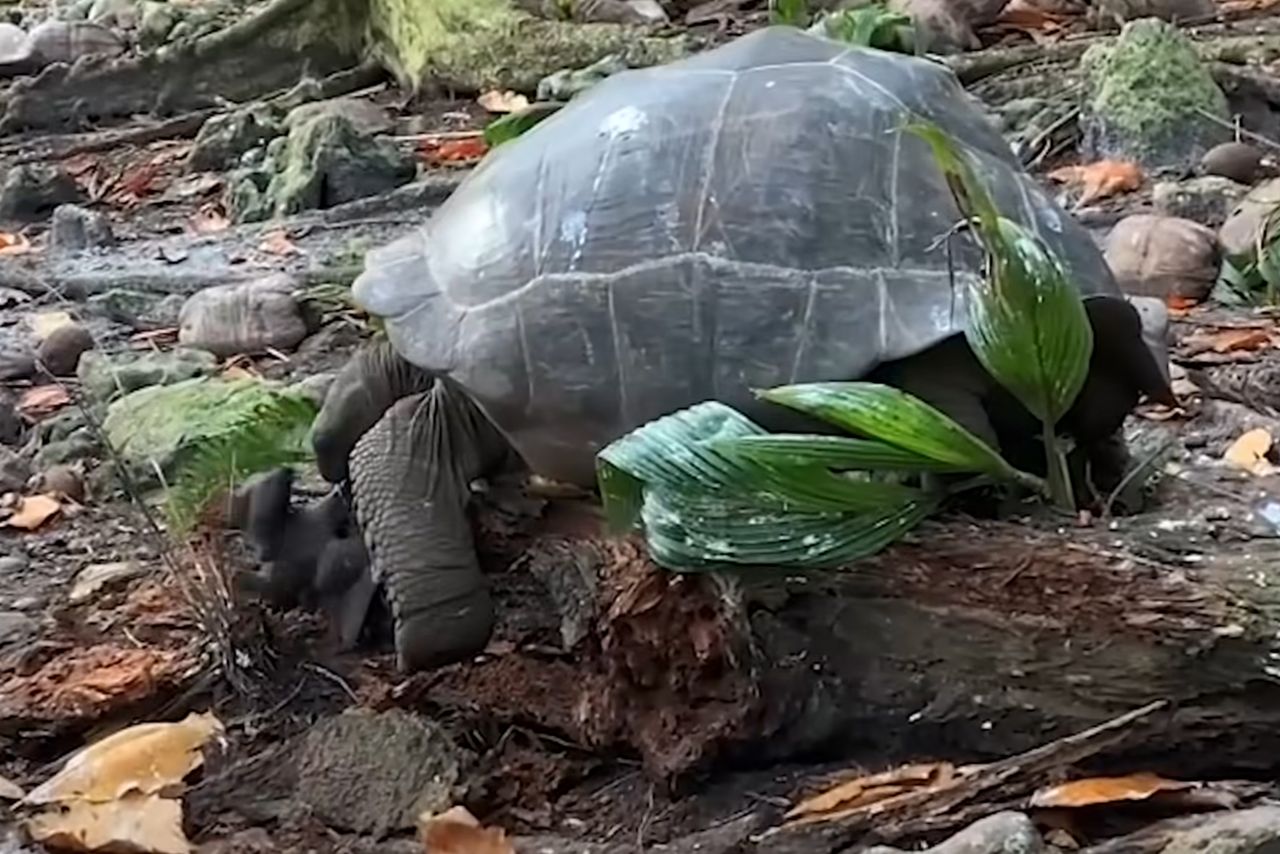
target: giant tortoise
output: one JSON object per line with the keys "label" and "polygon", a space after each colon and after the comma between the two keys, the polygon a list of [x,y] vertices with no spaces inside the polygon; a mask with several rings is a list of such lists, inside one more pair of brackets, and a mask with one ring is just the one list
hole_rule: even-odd
{"label": "giant tortoise", "polygon": [[1108,443],[1142,393],[1168,393],[1160,362],[1144,344],[1138,312],[1122,297],[1091,237],[1041,190],[949,70],[925,59],[854,47],[776,26],[668,66],[623,72],[594,87],[522,137],[494,151],[424,226],[371,253],[353,291],[358,303],[385,320],[386,342],[356,353],[331,386],[313,435],[323,475],[348,484],[377,577],[391,600],[400,667],[418,670],[460,660],[484,648],[493,626],[493,606],[473,548],[466,512],[469,482],[513,460],[548,479],[591,487],[597,451],[648,420],[715,398],[773,430],[795,425],[785,413],[755,399],[751,390],[788,383],[855,379],[877,372],[893,374],[990,441],[1002,438],[984,415],[984,398],[994,387],[963,342],[965,285],[982,267],[978,250],[958,247],[951,259],[942,239],[960,216],[925,143],[901,128],[910,117],[932,120],[971,153],[1001,212],[1035,232],[1059,255],[1081,291],[1096,331],[1093,372],[1065,428],[1083,442]]}

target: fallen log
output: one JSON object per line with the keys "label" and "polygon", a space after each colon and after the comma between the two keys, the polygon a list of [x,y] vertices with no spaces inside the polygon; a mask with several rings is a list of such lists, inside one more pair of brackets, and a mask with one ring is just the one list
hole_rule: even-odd
{"label": "fallen log", "polygon": [[607,539],[590,505],[557,502],[507,572],[494,575],[504,615],[496,647],[476,662],[414,679],[397,702],[461,708],[549,729],[590,750],[622,749],[638,753],[652,778],[676,784],[717,761],[761,763],[814,754],[829,759],[871,749],[878,762],[890,763],[913,757],[978,761],[1015,755],[1159,700],[1169,704],[1108,756],[1108,767],[1151,770],[1183,779],[1273,771],[1280,742],[1276,627],[1280,603],[1270,561],[1278,544],[1245,531],[1247,508],[1196,485],[1178,484],[1174,490],[1199,501],[1108,526],[1082,528],[952,518],[926,524],[912,538],[846,572],[785,576],[781,573],[677,575],[650,563],[639,539]]}

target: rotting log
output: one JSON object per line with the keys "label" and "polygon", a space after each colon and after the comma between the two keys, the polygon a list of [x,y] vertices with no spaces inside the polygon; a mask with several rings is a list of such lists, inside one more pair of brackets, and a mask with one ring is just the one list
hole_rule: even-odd
{"label": "rotting log", "polygon": [[[1250,539],[1226,525],[1204,528],[1195,509],[1127,520],[1116,530],[953,519],[927,523],[913,537],[847,572],[785,577],[773,572],[731,578],[667,573],[652,566],[638,539],[607,539],[586,504],[569,513],[560,501],[509,571],[494,576],[506,623],[498,631],[510,650],[418,679],[402,700],[472,710],[553,730],[587,748],[638,752],[651,776],[673,783],[717,760],[769,762],[820,752],[826,758],[870,752],[886,763],[919,756],[974,761],[1013,755],[1161,699],[1171,705],[1106,762],[1175,775],[1246,775],[1274,770],[1280,751],[1280,688],[1276,688],[1280,579],[1275,576],[1276,540]],[[526,615],[538,611],[554,616],[547,625],[530,625]],[[543,593],[531,592],[531,577],[543,581]]]}

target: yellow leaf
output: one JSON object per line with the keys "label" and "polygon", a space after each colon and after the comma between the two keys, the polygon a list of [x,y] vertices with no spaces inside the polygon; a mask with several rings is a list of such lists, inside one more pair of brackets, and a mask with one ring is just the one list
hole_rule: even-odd
{"label": "yellow leaf", "polygon": [[214,736],[223,733],[223,725],[212,713],[200,714],[192,713],[179,723],[150,723],[133,726],[107,737],[72,756],[58,774],[35,789],[26,797],[25,802],[36,804],[73,800],[98,802],[113,801],[133,792],[156,794],[178,791],[184,778],[203,763],[202,747]]}
{"label": "yellow leaf", "polygon": [[428,854],[514,854],[514,846],[506,837],[503,829],[482,827],[472,814],[463,806],[456,806],[438,815],[421,815],[418,820],[420,837]]}
{"label": "yellow leaf", "polygon": [[477,100],[480,106],[491,113],[510,113],[526,109],[529,105],[528,99],[523,95],[513,91],[507,91],[491,90],[481,95]]}
{"label": "yellow leaf", "polygon": [[26,825],[32,837],[53,849],[86,852],[113,851],[146,852],[150,854],[187,854],[192,849],[182,830],[182,805],[180,801],[154,795],[133,793],[119,800],[101,803],[78,800],[54,807],[29,819]]}
{"label": "yellow leaf", "polygon": [[949,763],[926,763],[908,765],[846,781],[801,802],[784,815],[790,826],[837,820],[858,809],[910,791],[950,783],[955,775],[955,767]]}
{"label": "yellow leaf", "polygon": [[1271,448],[1273,439],[1265,428],[1256,428],[1245,433],[1235,440],[1225,453],[1223,459],[1233,465],[1260,476],[1269,473],[1275,469],[1267,459],[1267,455]]}
{"label": "yellow leaf", "polygon": [[1123,801],[1144,800],[1160,792],[1185,790],[1195,787],[1191,783],[1169,780],[1150,773],[1139,773],[1121,777],[1103,777],[1082,779],[1038,790],[1032,797],[1031,805],[1035,807],[1079,807]]}
{"label": "yellow leaf", "polygon": [[38,529],[60,512],[62,505],[57,499],[50,495],[40,494],[21,498],[16,511],[2,522],[4,526],[30,531]]}

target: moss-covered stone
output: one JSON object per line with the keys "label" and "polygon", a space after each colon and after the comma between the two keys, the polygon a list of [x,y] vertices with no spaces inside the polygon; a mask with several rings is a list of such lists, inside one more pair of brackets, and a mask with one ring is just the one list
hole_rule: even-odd
{"label": "moss-covered stone", "polygon": [[236,221],[257,221],[312,209],[325,208],[386,192],[411,180],[416,176],[416,161],[389,142],[370,136],[341,110],[321,111],[309,112],[293,122],[287,137],[274,139],[268,146],[264,157],[246,155],[243,159],[248,164],[229,174],[228,207]]}
{"label": "moss-covered stone", "polygon": [[1084,116],[1085,146],[1089,154],[1099,157],[1119,157],[1134,160],[1150,168],[1181,168],[1191,165],[1208,149],[1228,135],[1213,119],[1229,120],[1229,110],[1226,97],[1199,58],[1192,43],[1176,27],[1152,17],[1128,23],[1114,42],[1096,45],[1086,53],[1081,63],[1089,89]]}
{"label": "moss-covered stone", "polygon": [[215,370],[218,360],[206,351],[180,347],[168,352],[124,352],[107,355],[97,351],[86,352],[81,358],[76,373],[89,403],[96,405],[111,399],[119,394],[126,394],[145,387],[170,384],[209,374]]}
{"label": "moss-covered stone", "polygon": [[209,119],[200,129],[188,158],[187,167],[193,171],[220,171],[231,167],[247,152],[266,143],[284,132],[283,117],[265,105],[256,105]]}

